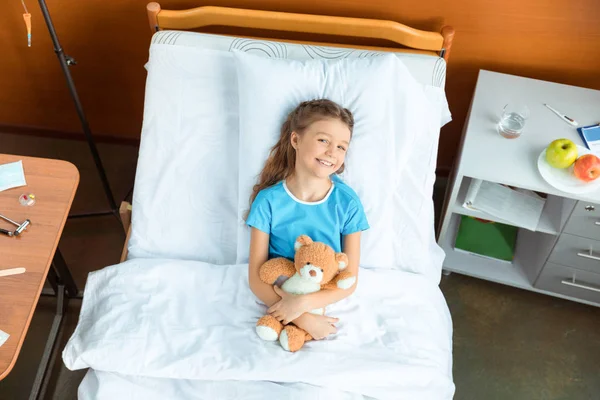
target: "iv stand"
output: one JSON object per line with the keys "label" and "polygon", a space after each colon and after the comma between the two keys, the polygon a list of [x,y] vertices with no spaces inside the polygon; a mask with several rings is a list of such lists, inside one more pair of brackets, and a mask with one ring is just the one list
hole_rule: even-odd
{"label": "iv stand", "polygon": [[[76,297],[78,290],[66,263],[58,248],[48,271],[48,280],[51,284],[57,297],[56,313],[52,325],[40,363],[36,373],[29,399],[36,400],[43,398],[50,381],[52,370],[58,349],[57,345],[63,331],[63,324],[68,302],[70,297]],[[78,218],[108,215],[112,214],[120,221],[120,215],[111,190],[104,168],[93,138],[72,78],[68,66],[76,65],[76,61],[71,57],[65,54],[60,44],[46,5],[45,0],[38,0],[43,15],[54,46],[54,50],[59,60],[72,98],[99,175],[111,210],[104,212],[97,212],[74,215],[70,215],[69,218]]]}
{"label": "iv stand", "polygon": [[49,13],[45,0],[38,0],[43,15],[54,46],[54,50],[58,58],[79,118],[84,133],[99,176],[102,182],[103,187],[108,203],[110,207],[110,211],[96,212],[72,215],[68,218],[81,218],[108,215],[112,214],[120,221],[119,209],[115,202],[109,183],[108,179],[85,115],[73,80],[69,70],[69,66],[76,65],[76,61],[71,57],[65,54],[60,44]]}

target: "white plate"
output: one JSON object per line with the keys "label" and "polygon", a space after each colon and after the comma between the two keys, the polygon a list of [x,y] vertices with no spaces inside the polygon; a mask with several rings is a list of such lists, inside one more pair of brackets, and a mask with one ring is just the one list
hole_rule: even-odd
{"label": "white plate", "polygon": [[[574,176],[572,164],[569,168],[561,169],[555,168],[549,165],[546,160],[546,149],[544,149],[538,158],[538,169],[545,180],[552,186],[562,191],[569,193],[585,193],[595,191],[600,189],[600,178],[588,183],[581,181]],[[592,154],[592,152],[583,146],[577,145],[578,153],[578,157],[587,154]]]}

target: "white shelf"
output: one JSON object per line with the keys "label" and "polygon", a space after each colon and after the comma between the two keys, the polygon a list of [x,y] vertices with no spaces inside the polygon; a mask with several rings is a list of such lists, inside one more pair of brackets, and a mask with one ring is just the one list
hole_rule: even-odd
{"label": "white shelf", "polygon": [[533,288],[519,262],[519,258],[515,256],[512,264],[466,253],[454,250],[454,244],[460,219],[459,215],[454,214],[448,227],[447,232],[440,245],[447,255],[444,261],[444,269],[450,271],[517,287],[530,290]]}
{"label": "white shelf", "polygon": [[519,260],[520,258],[524,262],[530,261],[530,257],[520,257],[518,248],[517,247],[515,258],[512,264],[455,251],[453,245],[455,239],[458,222],[460,219],[458,214],[454,214],[446,236],[440,243],[440,245],[446,254],[443,269],[448,271],[462,274],[535,292],[585,304],[598,307],[600,305],[590,301],[536,288],[530,282],[525,273],[523,266]]}
{"label": "white shelf", "polygon": [[[458,195],[452,209],[452,212],[463,215],[465,215],[511,225],[515,224],[480,211],[470,209],[463,207],[467,192],[472,179],[468,177],[463,177]],[[561,220],[559,215],[557,218],[555,204],[552,204],[557,201],[557,197],[549,197],[547,200],[541,215],[536,231],[539,232],[555,235],[559,234],[561,229],[560,222]]]}

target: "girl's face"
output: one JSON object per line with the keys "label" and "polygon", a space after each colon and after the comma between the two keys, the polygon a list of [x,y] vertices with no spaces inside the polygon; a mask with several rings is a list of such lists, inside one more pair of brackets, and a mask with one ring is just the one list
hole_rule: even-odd
{"label": "girl's face", "polygon": [[320,178],[327,178],[340,169],[344,162],[349,145],[351,134],[350,130],[347,125],[337,119],[325,119],[312,123],[302,135],[292,131],[291,139],[293,147],[296,149],[296,170],[300,169],[303,171]]}

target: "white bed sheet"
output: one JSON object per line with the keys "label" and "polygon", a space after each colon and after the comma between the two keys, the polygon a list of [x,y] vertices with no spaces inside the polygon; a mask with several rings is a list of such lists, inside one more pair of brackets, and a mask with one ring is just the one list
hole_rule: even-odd
{"label": "white bed sheet", "polygon": [[[251,328],[260,312],[249,291],[239,266],[213,266],[209,264],[142,260],[147,257],[172,257],[226,264],[234,262],[236,255],[235,232],[237,228],[235,179],[223,180],[221,189],[212,193],[204,190],[209,179],[217,176],[216,172],[235,176],[236,166],[232,157],[220,157],[230,148],[237,155],[237,121],[235,85],[222,85],[218,82],[232,82],[231,50],[239,50],[276,57],[297,59],[363,57],[377,56],[375,52],[347,49],[334,49],[183,32],[162,31],[153,36],[146,97],[144,127],[134,198],[134,228],[130,245],[130,257],[138,259],[94,273],[90,278],[78,329],[65,350],[65,363],[72,368],[93,367],[81,384],[80,399],[154,398],[203,398],[261,398],[263,391],[274,391],[276,398],[362,399],[361,383],[371,392],[379,390],[373,382],[388,383],[400,376],[398,383],[384,390],[381,398],[432,399],[451,398],[454,390],[451,372],[451,320],[444,300],[435,283],[415,274],[392,271],[378,276],[362,273],[358,292],[349,299],[330,309],[343,319],[336,340],[309,344],[298,357],[304,360],[295,368],[309,369],[307,377],[299,377],[297,371],[281,368],[288,375],[252,376],[243,374],[243,356],[234,360],[220,359],[218,364],[208,365],[204,346],[193,346],[197,329],[207,328],[206,318],[200,322],[198,314],[212,319],[222,316],[221,307],[233,307],[239,300],[249,304],[250,317],[241,318],[243,308],[233,311],[240,320],[226,321],[245,333],[224,333],[215,345],[222,346],[224,338],[249,340],[237,350],[263,349],[278,361],[290,356],[273,344],[258,342]],[[372,349],[361,318],[391,343],[373,348],[382,367],[389,365],[396,375],[383,371],[383,377],[351,379],[353,395],[340,382],[294,383],[299,380],[318,380],[324,348],[352,343],[347,369],[363,360],[364,355],[354,349]],[[422,84],[444,88],[446,62],[437,57],[397,54]],[[432,209],[430,191],[432,168],[430,173],[407,177],[411,195],[417,201],[423,196],[426,209]],[[416,272],[430,265],[435,273],[441,264],[434,249],[406,254]],[[412,241],[427,244],[433,223],[415,214],[415,228],[406,224]],[[157,357],[156,362],[136,369],[137,356],[125,357],[131,349]],[[194,357],[200,368],[187,368],[183,354]],[[437,142],[432,150],[419,158],[434,164]],[[222,294],[214,293],[215,286],[228,293],[237,293],[230,304]],[[259,368],[265,359],[252,358],[253,368]],[[349,375],[359,373],[364,366],[359,364]],[[389,360],[383,356],[383,350],[391,352]],[[338,363],[345,358],[334,352]],[[215,83],[208,91],[207,81]],[[388,302],[389,307],[375,307]],[[228,279],[236,275],[233,285]],[[186,128],[173,131],[177,125]]]}
{"label": "white bed sheet", "polygon": [[205,400],[268,400],[273,399],[284,400],[370,400],[374,398],[301,383],[279,383],[264,381],[212,381],[154,378],[125,375],[89,369],[78,389],[78,400],[85,400],[171,400],[182,399]]}
{"label": "white bed sheet", "polygon": [[309,343],[298,353],[286,353],[275,343],[262,342],[256,335],[253,328],[256,321],[265,311],[265,307],[257,302],[247,285],[247,265],[218,266],[199,262],[137,259],[92,273],[88,278],[79,323],[63,353],[63,360],[69,369],[93,368],[97,371],[138,377],[194,380],[198,381],[293,382],[382,399],[449,399],[453,396],[451,321],[446,303],[438,287],[424,276],[393,270],[361,270],[357,291],[351,297],[330,307],[327,314],[340,317],[339,333],[333,339]]}

